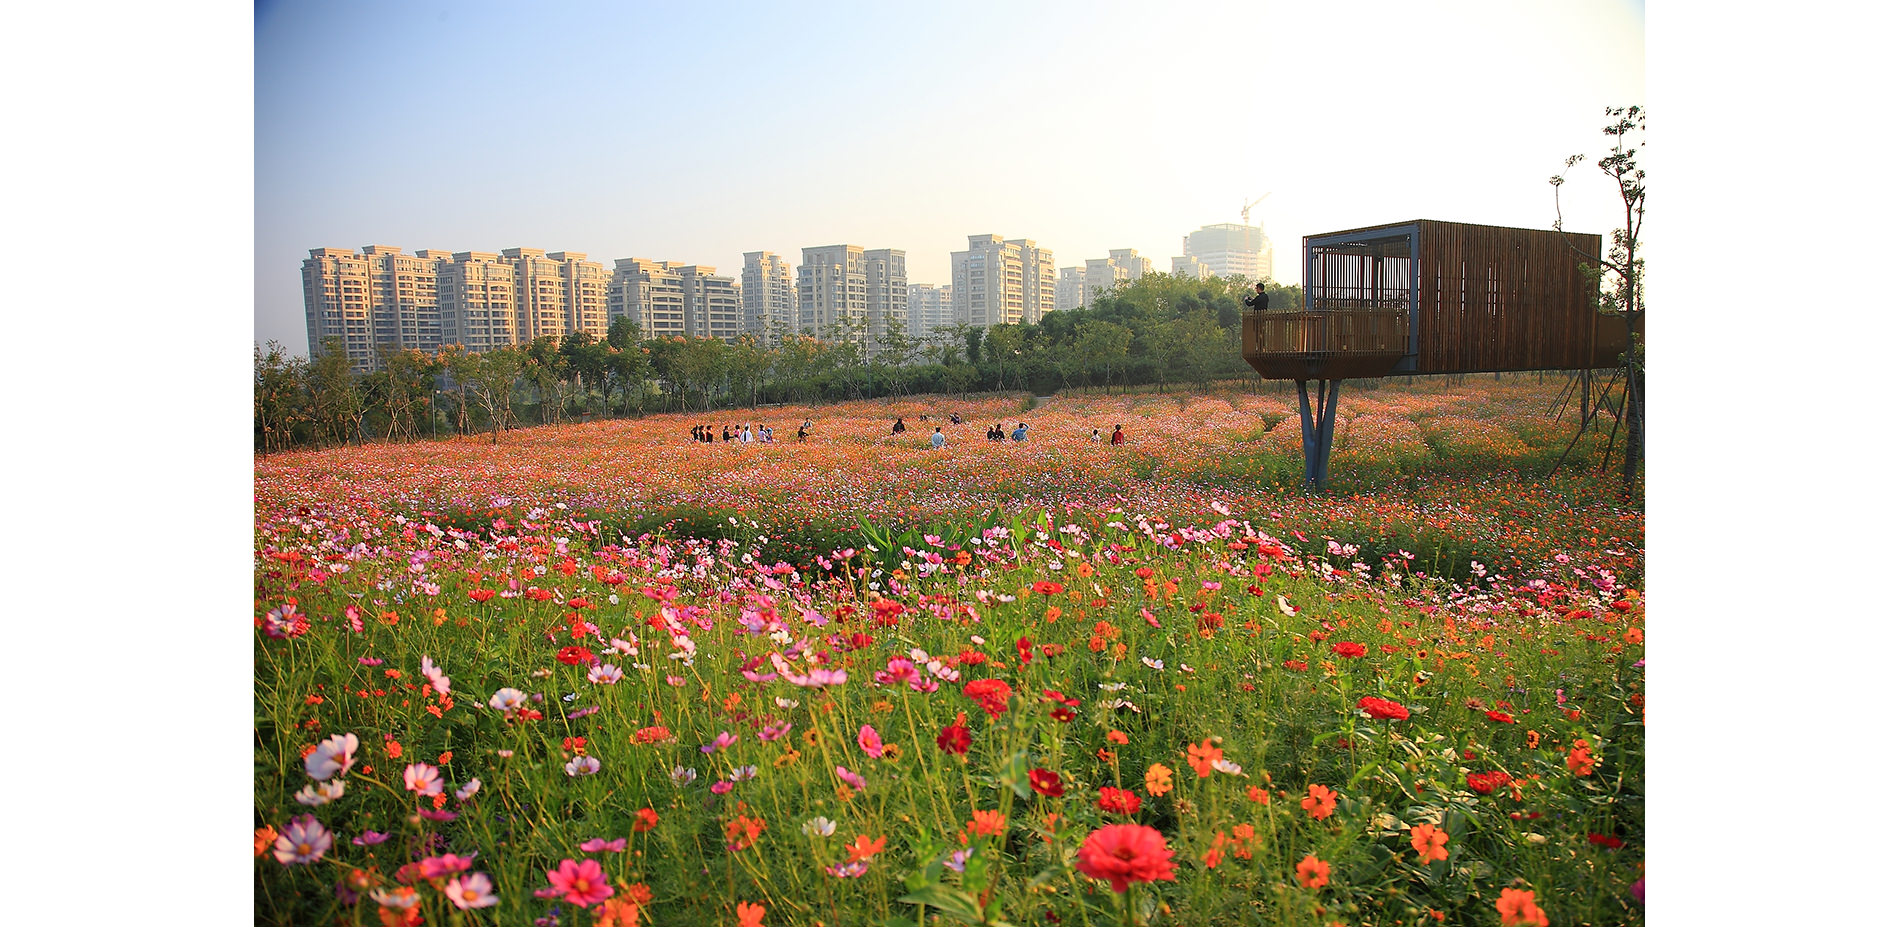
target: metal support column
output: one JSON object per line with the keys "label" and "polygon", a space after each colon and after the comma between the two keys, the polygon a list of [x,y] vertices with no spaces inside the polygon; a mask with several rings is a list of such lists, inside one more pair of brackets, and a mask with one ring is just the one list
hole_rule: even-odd
{"label": "metal support column", "polygon": [[1324,489],[1328,464],[1333,441],[1340,380],[1317,380],[1319,408],[1315,410],[1304,378],[1296,381],[1300,404],[1302,444],[1305,467],[1305,484],[1310,490]]}

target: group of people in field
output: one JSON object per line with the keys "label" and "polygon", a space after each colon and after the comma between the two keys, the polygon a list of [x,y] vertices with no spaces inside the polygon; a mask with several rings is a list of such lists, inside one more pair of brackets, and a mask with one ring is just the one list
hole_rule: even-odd
{"label": "group of people in field", "polygon": [[[721,425],[716,434],[713,425],[703,424],[692,426],[692,440],[696,443],[776,443],[771,426],[745,423]],[[1012,431],[999,422],[986,429],[985,439],[997,442],[1008,441],[1022,443],[1028,440],[1029,426],[1024,422],[1018,422]],[[1111,434],[1105,438],[1099,427],[1093,429],[1088,439],[1092,443],[1124,444],[1127,440],[1121,424],[1115,424]],[[932,448],[946,447],[948,438],[943,434],[943,426],[937,425],[927,441]],[[796,441],[803,442],[814,432],[813,422],[805,419],[796,431]],[[910,429],[900,415],[895,419],[890,432],[892,436],[902,436]],[[959,413],[952,413],[948,421],[952,425],[962,425],[964,421]],[[921,414],[918,419],[925,422],[929,420],[928,414]]]}
{"label": "group of people in field", "polygon": [[[756,443],[775,443],[774,430],[768,425],[755,426],[751,422],[740,425],[722,425],[716,438],[711,424],[695,425],[692,430],[692,440],[696,443],[734,443],[747,444]],[[807,419],[800,425],[795,439],[803,443],[811,433],[813,426]]]}

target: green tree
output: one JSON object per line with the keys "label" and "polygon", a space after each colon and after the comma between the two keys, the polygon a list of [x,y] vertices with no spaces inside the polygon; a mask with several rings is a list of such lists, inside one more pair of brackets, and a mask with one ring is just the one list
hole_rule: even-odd
{"label": "green tree", "polygon": [[274,340],[262,346],[254,346],[254,419],[256,448],[264,453],[286,450],[295,443],[297,428],[313,420],[305,358],[291,356],[283,345]]}
{"label": "green tree", "polygon": [[[1638,164],[1639,151],[1645,146],[1646,112],[1638,105],[1606,108],[1605,114],[1611,121],[1601,132],[1612,139],[1611,151],[1596,163],[1600,171],[1616,183],[1624,214],[1623,226],[1612,230],[1609,258],[1586,255],[1585,271],[1598,279],[1601,310],[1619,316],[1624,322],[1629,347],[1625,357],[1626,409],[1624,420],[1626,435],[1622,477],[1626,494],[1634,492],[1637,475],[1644,456],[1646,396],[1645,356],[1638,329],[1645,306],[1643,293],[1644,261],[1639,255],[1641,229],[1646,205],[1646,173]],[[1556,230],[1562,232],[1561,187],[1565,179],[1562,173],[1550,178],[1557,209]],[[1586,158],[1580,153],[1565,160],[1565,172]]]}
{"label": "green tree", "polygon": [[478,402],[487,413],[492,430],[492,441],[498,443],[500,431],[512,427],[514,419],[513,397],[516,383],[520,377],[525,363],[523,352],[515,346],[506,346],[478,354],[480,364],[473,386],[473,392]]}
{"label": "green tree", "polygon": [[355,375],[341,338],[332,337],[324,340],[322,348],[306,368],[313,412],[312,417],[316,426],[320,444],[324,439],[339,444],[348,443],[353,436],[360,441],[362,419],[367,410],[366,395],[359,378]]}

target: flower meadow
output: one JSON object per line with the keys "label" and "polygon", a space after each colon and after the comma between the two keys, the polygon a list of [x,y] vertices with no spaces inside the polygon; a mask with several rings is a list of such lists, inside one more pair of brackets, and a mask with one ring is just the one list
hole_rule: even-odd
{"label": "flower meadow", "polygon": [[[867,403],[537,428],[484,439],[274,455],[256,461],[255,919],[270,924],[1624,924],[1644,919],[1643,516],[1586,470],[1528,475],[1575,432],[1545,415],[1556,386],[1516,381],[1342,394],[1339,490],[1311,495],[1279,487],[1288,398],[1275,393],[1061,397],[1029,411],[1019,397]],[[694,444],[692,426],[752,420],[774,426],[773,444]],[[993,422],[1030,424],[1028,442],[984,440]],[[1127,445],[1090,442],[1121,423]],[[926,444],[941,424],[950,446]]]}

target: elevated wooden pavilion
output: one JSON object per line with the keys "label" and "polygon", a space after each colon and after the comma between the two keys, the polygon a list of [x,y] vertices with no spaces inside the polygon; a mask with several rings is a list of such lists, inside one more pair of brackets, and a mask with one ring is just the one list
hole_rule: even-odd
{"label": "elevated wooden pavilion", "polygon": [[[1580,267],[1601,257],[1601,236],[1428,220],[1413,221],[1307,236],[1303,240],[1303,306],[1297,310],[1252,311],[1243,319],[1242,356],[1265,379],[1294,379],[1298,385],[1307,483],[1322,486],[1330,453],[1340,380],[1396,375],[1617,367],[1628,341],[1622,319],[1598,312],[1595,283]],[[1310,400],[1306,381],[1318,381],[1318,408]]]}

